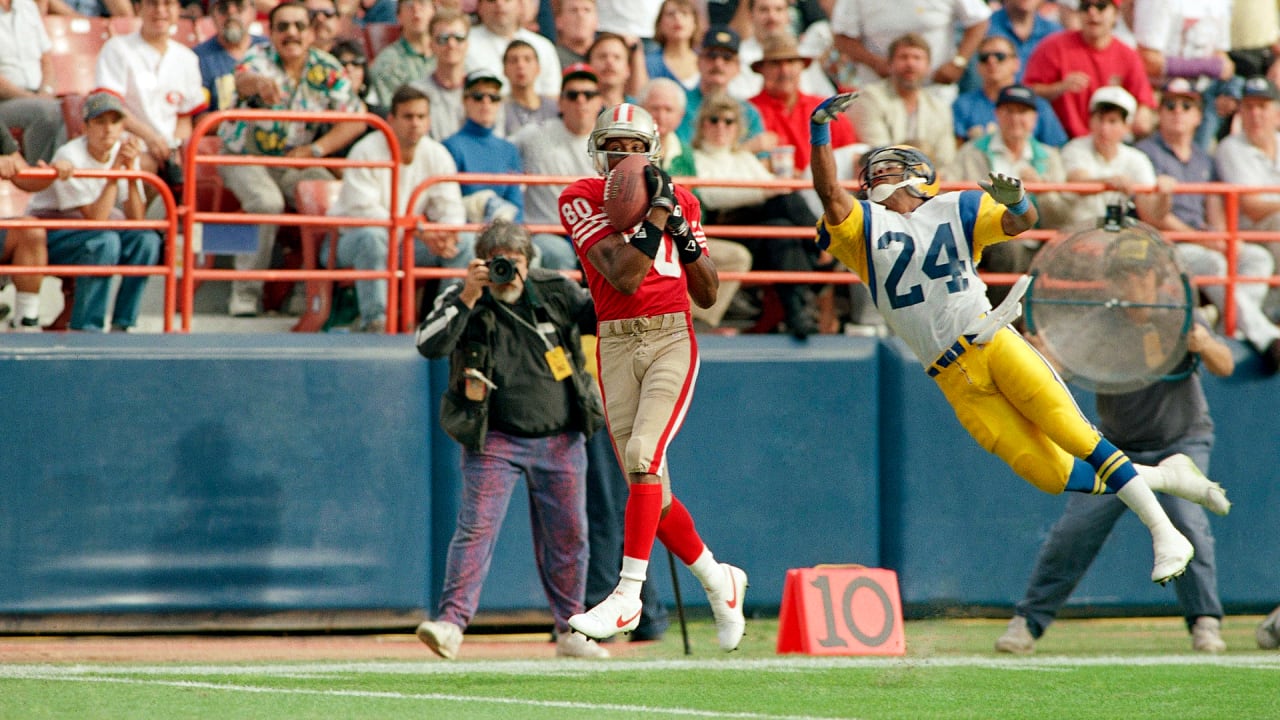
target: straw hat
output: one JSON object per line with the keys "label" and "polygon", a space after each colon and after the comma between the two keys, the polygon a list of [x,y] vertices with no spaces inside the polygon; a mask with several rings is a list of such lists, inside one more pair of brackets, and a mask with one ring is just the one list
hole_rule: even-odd
{"label": "straw hat", "polygon": [[812,58],[801,54],[797,44],[795,38],[788,34],[783,34],[764,39],[762,42],[763,56],[749,66],[754,72],[759,73],[764,64],[773,61],[802,60],[806,68],[811,64]]}

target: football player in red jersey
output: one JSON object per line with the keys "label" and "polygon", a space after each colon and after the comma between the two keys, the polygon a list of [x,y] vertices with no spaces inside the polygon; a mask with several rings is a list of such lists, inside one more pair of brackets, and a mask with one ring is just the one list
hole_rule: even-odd
{"label": "football player in red jersey", "polygon": [[[691,403],[699,362],[688,298],[705,308],[714,302],[718,289],[718,274],[707,252],[699,202],[690,191],[676,186],[656,164],[661,148],[656,125],[646,110],[626,102],[602,111],[588,140],[588,151],[602,177],[584,178],[569,186],[559,197],[560,220],[574,243],[594,300],[599,323],[597,356],[600,383],[610,435],[629,482],[620,581],[614,592],[589,611],[570,617],[571,628],[597,640],[636,629],[641,613],[640,589],[646,577],[655,537],[686,564],[706,589],[722,650],[736,650],[745,629],[743,602],[748,575],[738,567],[718,562],[702,540],[686,507],[672,494],[665,454]],[[644,169],[651,200],[649,212],[636,226],[620,231],[610,225],[603,207],[605,175],[623,156],[646,153],[652,162]]]}

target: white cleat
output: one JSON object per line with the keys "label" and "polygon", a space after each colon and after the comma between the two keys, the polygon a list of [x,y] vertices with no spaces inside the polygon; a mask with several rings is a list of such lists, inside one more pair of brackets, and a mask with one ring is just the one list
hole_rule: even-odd
{"label": "white cleat", "polygon": [[610,657],[610,653],[594,640],[572,631],[557,635],[555,643],[555,656],[560,657],[566,657],[588,659],[606,659]]}
{"label": "white cleat", "polygon": [[571,616],[568,621],[569,626],[574,630],[592,639],[603,640],[620,633],[629,633],[638,626],[642,609],[642,602],[638,597],[632,598],[615,591],[593,608],[585,612]]}
{"label": "white cleat", "polygon": [[727,653],[737,649],[745,632],[745,622],[743,603],[748,582],[747,574],[741,569],[726,563],[721,563],[721,567],[725,569],[727,583],[717,590],[708,589],[707,594],[713,614],[720,648]]}
{"label": "white cleat", "polygon": [[463,639],[463,632],[460,627],[450,622],[429,620],[421,623],[416,630],[417,637],[433,651],[442,658],[450,660],[456,657]]}
{"label": "white cleat", "polygon": [[1229,513],[1232,504],[1227,500],[1224,488],[1218,483],[1212,481],[1203,474],[1191,458],[1184,454],[1176,454],[1165,459],[1159,463],[1159,467],[1176,474],[1176,480],[1170,483],[1171,487],[1162,490],[1199,504],[1217,515],[1224,516]]}
{"label": "white cleat", "polygon": [[1164,585],[1173,579],[1183,574],[1194,555],[1194,549],[1190,542],[1180,533],[1175,530],[1169,533],[1162,539],[1153,541],[1155,560],[1151,581]]}

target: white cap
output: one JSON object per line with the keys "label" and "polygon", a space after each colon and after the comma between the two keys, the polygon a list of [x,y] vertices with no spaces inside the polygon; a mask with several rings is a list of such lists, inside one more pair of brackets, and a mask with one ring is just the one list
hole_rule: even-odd
{"label": "white cap", "polygon": [[1136,109],[1136,100],[1130,93],[1120,86],[1104,86],[1097,89],[1092,95],[1089,102],[1089,112],[1094,112],[1099,105],[1111,105],[1119,108],[1124,111],[1126,120],[1131,119]]}

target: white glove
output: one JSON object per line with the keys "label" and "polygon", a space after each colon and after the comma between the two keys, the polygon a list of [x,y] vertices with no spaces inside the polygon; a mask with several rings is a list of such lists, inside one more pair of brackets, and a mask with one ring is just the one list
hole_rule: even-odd
{"label": "white glove", "polygon": [[978,185],[998,203],[1008,206],[1016,204],[1025,197],[1025,190],[1020,179],[1000,173],[989,173],[990,182],[979,181]]}

